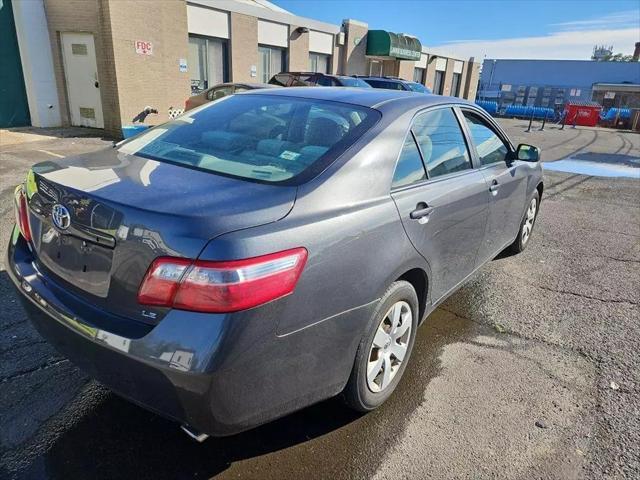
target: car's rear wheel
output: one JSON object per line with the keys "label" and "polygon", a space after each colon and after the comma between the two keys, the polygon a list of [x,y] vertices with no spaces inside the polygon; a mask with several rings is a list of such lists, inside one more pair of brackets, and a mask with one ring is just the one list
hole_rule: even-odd
{"label": "car's rear wheel", "polygon": [[381,299],[374,313],[367,332],[360,343],[351,375],[343,394],[348,405],[357,410],[365,412],[374,409],[383,403],[394,391],[404,372],[414,344],[418,320],[418,302],[416,293],[411,284],[405,281],[397,281],[390,286]]}
{"label": "car's rear wheel", "polygon": [[519,253],[523,251],[529,242],[535,223],[537,216],[539,207],[540,199],[538,192],[536,190],[530,200],[520,225],[520,229],[517,237],[513,244],[508,248],[514,253]]}

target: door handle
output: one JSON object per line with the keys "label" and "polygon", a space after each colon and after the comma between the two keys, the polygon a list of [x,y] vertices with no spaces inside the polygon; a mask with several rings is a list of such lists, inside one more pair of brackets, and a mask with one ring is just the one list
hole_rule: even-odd
{"label": "door handle", "polygon": [[496,194],[499,188],[499,182],[498,184],[497,180],[494,180],[489,188],[489,190],[490,192]]}
{"label": "door handle", "polygon": [[416,209],[409,213],[410,218],[414,220],[418,220],[422,223],[426,223],[427,217],[431,214],[434,209],[433,207],[429,207],[426,203],[421,202],[416,205]]}

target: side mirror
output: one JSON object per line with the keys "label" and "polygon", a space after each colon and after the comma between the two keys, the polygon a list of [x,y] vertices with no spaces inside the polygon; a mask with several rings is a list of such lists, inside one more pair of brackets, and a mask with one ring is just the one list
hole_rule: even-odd
{"label": "side mirror", "polygon": [[516,151],[516,156],[517,160],[525,161],[530,162],[538,162],[540,159],[540,150],[536,147],[531,145],[525,144],[519,144]]}

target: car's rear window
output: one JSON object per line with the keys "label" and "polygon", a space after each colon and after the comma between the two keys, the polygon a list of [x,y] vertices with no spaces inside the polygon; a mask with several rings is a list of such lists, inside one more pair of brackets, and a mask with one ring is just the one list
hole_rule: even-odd
{"label": "car's rear window", "polygon": [[148,131],[122,144],[119,151],[221,174],[266,182],[299,183],[294,179],[305,178],[302,174],[320,171],[358,139],[381,115],[376,110],[351,104],[281,96],[242,94],[222,98]]}

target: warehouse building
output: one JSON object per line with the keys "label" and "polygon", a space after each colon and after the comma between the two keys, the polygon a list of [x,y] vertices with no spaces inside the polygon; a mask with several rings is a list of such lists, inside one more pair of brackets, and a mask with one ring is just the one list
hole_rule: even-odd
{"label": "warehouse building", "polygon": [[114,135],[148,104],[160,112],[150,122],[159,124],[181,110],[188,95],[222,82],[265,82],[281,71],[313,71],[351,75],[389,75],[417,81],[442,94],[475,99],[480,65],[472,60],[433,55],[415,36],[370,28],[365,23],[350,19],[335,25],[297,16],[265,0],[0,0],[0,19],[11,16],[8,29],[2,33],[9,38],[13,35],[15,46],[0,50],[1,62],[11,58],[20,75],[14,75],[10,94],[16,101],[0,105],[0,127],[31,122],[35,126],[78,125],[105,129]]}
{"label": "warehouse building", "polygon": [[[503,105],[527,105],[553,108],[568,102],[597,102],[606,108],[617,107],[640,108],[640,62],[636,61],[628,62],[597,61],[589,60],[500,60],[486,59],[483,63],[478,98],[482,100],[494,100]],[[636,46],[636,54],[640,54],[640,42]]]}

